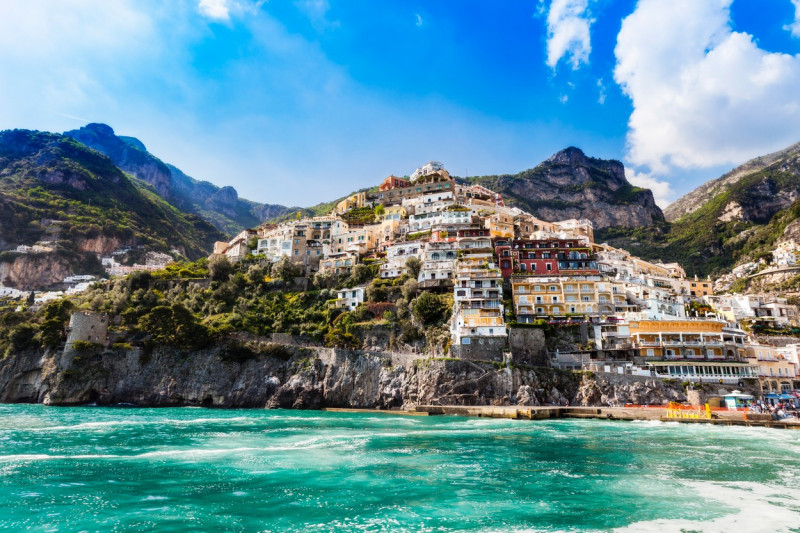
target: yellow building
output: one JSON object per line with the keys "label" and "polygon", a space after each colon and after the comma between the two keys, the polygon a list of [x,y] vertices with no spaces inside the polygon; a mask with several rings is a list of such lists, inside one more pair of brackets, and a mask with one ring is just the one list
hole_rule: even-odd
{"label": "yellow building", "polygon": [[739,359],[744,353],[744,345],[745,335],[743,331],[725,327],[726,323],[719,320],[687,320],[634,320],[630,322],[630,335],[635,347],[639,348],[642,356],[671,359]]}
{"label": "yellow building", "polygon": [[352,209],[364,207],[368,204],[366,192],[359,192],[352,195],[339,202],[334,210],[335,214],[341,215]]}
{"label": "yellow building", "polygon": [[493,214],[486,219],[485,226],[489,231],[492,238],[514,238],[514,217],[505,213],[498,212]]}
{"label": "yellow building", "polygon": [[758,368],[744,359],[745,347],[745,333],[741,330],[727,327],[725,322],[717,320],[687,320],[651,320],[631,321],[629,325],[630,337],[634,347],[639,349],[640,356],[645,357],[647,366],[656,377],[695,382],[709,382],[733,385],[740,385],[743,379],[750,379],[758,377]]}
{"label": "yellow building", "polygon": [[610,315],[627,311],[629,307],[625,295],[624,285],[620,282],[605,280],[598,276],[577,277],[528,278],[512,279],[513,299],[518,322],[530,322],[537,318],[573,315]]}
{"label": "yellow building", "polygon": [[764,392],[772,392],[777,393],[788,392],[793,389],[794,382],[798,377],[798,369],[796,365],[784,357],[775,346],[759,344],[748,344],[745,356],[750,363],[758,367],[758,375]]}
{"label": "yellow building", "polygon": [[555,233],[556,228],[554,224],[549,222],[543,221],[527,213],[523,213],[517,214],[514,218],[515,225],[518,229],[519,234],[519,238],[526,239],[537,238],[533,236],[543,232],[549,234]]}
{"label": "yellow building", "polygon": [[673,280],[673,286],[676,292],[682,294],[698,297],[713,295],[713,281],[709,280],[685,279]]}

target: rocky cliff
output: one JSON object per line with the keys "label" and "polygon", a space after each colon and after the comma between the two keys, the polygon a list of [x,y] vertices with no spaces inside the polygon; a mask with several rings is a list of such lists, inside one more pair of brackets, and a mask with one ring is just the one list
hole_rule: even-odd
{"label": "rocky cliff", "polygon": [[109,125],[93,123],[76,130],[69,131],[64,134],[108,156],[120,168],[153,186],[159,195],[180,209],[200,215],[229,235],[235,234],[243,229],[253,227],[273,217],[282,215],[291,209],[284,206],[258,203],[239,198],[236,190],[229,186],[221,188],[211,183],[194,179],[172,165],[167,164],[148,152],[144,144],[136,138],[116,135]]}
{"label": "rocky cliff", "polygon": [[683,397],[681,386],[617,377],[608,381],[598,377],[533,367],[506,367],[485,363],[448,359],[412,359],[396,354],[370,353],[322,348],[284,347],[277,350],[278,356],[262,356],[239,361],[222,347],[190,353],[165,348],[146,353],[137,349],[97,352],[46,352],[32,351],[10,355],[0,362],[0,402],[34,402],[58,405],[130,403],[141,406],[171,406],[319,408],[324,407],[395,408],[419,405],[525,405],[562,404],[568,401],[573,405],[605,405],[609,402],[654,404]]}
{"label": "rocky cliff", "polygon": [[613,226],[638,227],[664,221],[663,214],[655,202],[651,191],[633,186],[626,180],[622,163],[614,160],[605,160],[588,157],[579,148],[571,147],[557,153],[534,168],[515,175],[486,176],[470,178],[469,182],[481,184],[502,194],[507,204],[526,210],[544,220],[563,220],[573,218],[586,218],[592,220],[597,229]]}
{"label": "rocky cliff", "polygon": [[0,261],[0,285],[25,291],[32,290],[39,290],[62,282],[64,278],[72,274],[75,266],[66,258],[52,254],[46,253],[44,254],[32,254],[18,255],[9,261]]}
{"label": "rocky cliff", "polygon": [[[77,268],[76,273],[95,274],[99,268],[98,253],[107,253],[123,246],[141,246],[146,250],[168,251],[178,249],[191,258],[207,256],[214,242],[226,237],[198,215],[182,212],[161,198],[140,181],[131,179],[107,157],[70,138],[61,135],[25,130],[0,131],[0,253],[0,279],[13,281],[13,287],[41,289],[50,283],[42,285],[38,281],[56,277],[60,280],[69,273],[63,267],[68,263]],[[43,241],[55,256],[21,258],[13,250],[19,245],[32,245]],[[53,272],[45,272],[48,262]]]}
{"label": "rocky cliff", "polygon": [[742,178],[764,170],[782,160],[788,160],[800,154],[800,142],[783,150],[753,159],[743,164],[720,177],[709,181],[670,204],[664,211],[665,218],[670,221],[677,220],[686,214],[694,212],[718,195],[724,192],[739,182]]}
{"label": "rocky cliff", "polygon": [[628,250],[645,259],[662,259],[679,262],[690,275],[718,275],[728,271],[737,264],[753,260],[771,251],[779,240],[789,238],[795,230],[791,225],[800,215],[800,143],[784,150],[755,159],[700,187],[669,206],[665,214],[672,222],[647,228],[616,228],[596,233],[597,239]]}

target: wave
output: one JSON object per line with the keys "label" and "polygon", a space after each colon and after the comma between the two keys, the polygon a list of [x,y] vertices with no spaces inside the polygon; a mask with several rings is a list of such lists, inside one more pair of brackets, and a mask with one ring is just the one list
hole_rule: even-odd
{"label": "wave", "polygon": [[[658,519],[635,522],[613,530],[617,533],[664,533],[690,531],[702,531],[706,533],[728,533],[732,531],[764,532],[777,533],[795,531],[800,523],[800,489],[783,486],[771,486],[750,482],[735,483],[709,482],[686,482],[685,485],[711,501],[709,507],[718,510],[722,508],[733,508],[734,512],[707,520],[689,519]],[[713,506],[713,502],[717,502],[721,506]]]}

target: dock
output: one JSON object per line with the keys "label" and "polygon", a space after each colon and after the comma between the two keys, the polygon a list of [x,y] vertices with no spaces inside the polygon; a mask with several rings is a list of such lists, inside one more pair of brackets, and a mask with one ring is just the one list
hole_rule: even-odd
{"label": "dock", "polygon": [[592,419],[626,421],[647,420],[696,424],[707,424],[731,426],[762,427],[800,430],[800,421],[773,420],[767,415],[755,415],[738,411],[715,411],[712,418],[668,418],[666,406],[640,407],[593,407],[571,406],[467,406],[445,405],[421,405],[409,410],[394,410],[343,408],[323,408],[329,412],[362,413],[376,413],[406,416],[424,416],[447,415],[523,420],[576,419]]}

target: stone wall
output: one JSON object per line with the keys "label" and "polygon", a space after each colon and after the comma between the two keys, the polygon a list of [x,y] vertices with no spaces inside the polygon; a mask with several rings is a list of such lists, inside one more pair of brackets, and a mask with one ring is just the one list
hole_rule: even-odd
{"label": "stone wall", "polygon": [[451,346],[451,352],[452,356],[457,358],[474,361],[503,361],[503,353],[506,348],[506,338],[472,338],[472,344],[460,344]]}
{"label": "stone wall", "polygon": [[72,314],[68,327],[68,336],[66,342],[66,347],[70,349],[75,341],[83,341],[105,345],[107,342],[107,332],[109,319],[107,315],[89,312],[79,311]]}
{"label": "stone wall", "polygon": [[514,363],[521,364],[526,364],[536,366],[549,366],[550,362],[546,346],[546,342],[544,330],[539,328],[519,327],[513,327],[509,329],[509,345]]}

